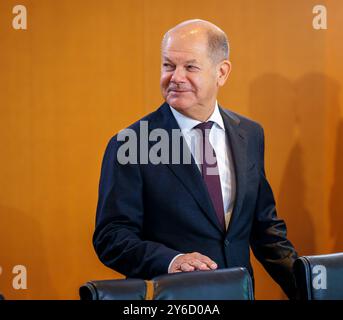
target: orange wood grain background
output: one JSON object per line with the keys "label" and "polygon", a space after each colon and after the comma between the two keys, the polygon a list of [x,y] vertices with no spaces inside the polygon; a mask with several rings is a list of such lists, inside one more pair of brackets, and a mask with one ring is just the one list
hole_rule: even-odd
{"label": "orange wood grain background", "polygon": [[[224,106],[258,121],[264,126],[266,137],[266,171],[275,194],[279,214],[287,221],[290,238],[301,255],[343,251],[343,195],[343,102],[342,97],[343,75],[343,2],[339,0],[316,1],[308,0],[211,0],[177,0],[170,2],[155,0],[71,0],[26,0],[20,1],[0,0],[0,289],[8,299],[78,299],[78,286],[88,280],[122,277],[101,264],[94,252],[91,241],[94,224],[100,166],[105,146],[112,135],[154,109],[163,101],[159,92],[160,40],[165,31],[183,20],[194,18],[210,20],[227,32],[231,43],[233,71],[227,84],[220,93],[219,102]],[[284,299],[284,294],[255,260],[256,299]],[[326,5],[328,12],[328,30],[312,29],[312,8],[317,4]],[[18,4],[25,5],[28,11],[28,30],[12,29],[12,7]],[[28,290],[15,290],[12,286],[12,268],[17,264],[26,265]]]}

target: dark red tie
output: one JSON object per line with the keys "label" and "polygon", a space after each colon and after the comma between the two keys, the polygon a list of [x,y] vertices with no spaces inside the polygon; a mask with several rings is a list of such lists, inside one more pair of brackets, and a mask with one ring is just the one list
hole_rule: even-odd
{"label": "dark red tie", "polygon": [[206,185],[214,207],[219,221],[219,222],[225,232],[225,221],[223,204],[223,200],[221,188],[220,178],[215,151],[210,143],[209,138],[210,130],[214,123],[215,122],[209,121],[201,123],[194,127],[194,129],[200,129],[202,136],[202,160],[201,167],[202,175]]}

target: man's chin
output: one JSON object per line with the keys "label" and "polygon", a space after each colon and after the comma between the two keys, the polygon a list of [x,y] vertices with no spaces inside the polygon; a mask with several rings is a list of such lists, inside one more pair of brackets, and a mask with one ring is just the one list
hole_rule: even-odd
{"label": "man's chin", "polygon": [[167,99],[167,103],[171,106],[178,111],[181,111],[186,110],[192,107],[195,104],[188,101],[183,100],[185,99]]}

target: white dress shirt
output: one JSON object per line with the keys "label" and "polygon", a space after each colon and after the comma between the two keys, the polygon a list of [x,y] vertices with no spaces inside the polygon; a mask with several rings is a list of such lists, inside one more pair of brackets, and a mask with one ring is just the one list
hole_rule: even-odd
{"label": "white dress shirt", "polygon": [[[233,163],[227,135],[225,133],[225,126],[216,101],[215,108],[212,114],[207,121],[213,121],[214,123],[210,131],[209,138],[210,143],[215,151],[216,155],[221,185],[223,200],[223,204],[225,215],[225,220],[226,228],[228,227],[233,208],[235,196],[235,180]],[[200,171],[201,171],[201,153],[198,148],[201,142],[198,141],[200,137],[193,128],[201,122],[186,116],[182,114],[170,106],[170,108],[180,128],[193,157]],[[172,263],[179,255],[177,255],[170,263],[169,268]]]}

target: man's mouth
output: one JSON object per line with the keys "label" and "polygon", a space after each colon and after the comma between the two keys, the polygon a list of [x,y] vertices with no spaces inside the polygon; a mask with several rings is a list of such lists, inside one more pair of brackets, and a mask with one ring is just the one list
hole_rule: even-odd
{"label": "man's mouth", "polygon": [[168,92],[175,92],[180,93],[184,92],[188,92],[191,90],[187,90],[173,89],[169,89]]}

